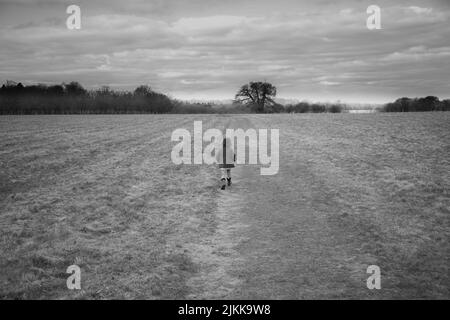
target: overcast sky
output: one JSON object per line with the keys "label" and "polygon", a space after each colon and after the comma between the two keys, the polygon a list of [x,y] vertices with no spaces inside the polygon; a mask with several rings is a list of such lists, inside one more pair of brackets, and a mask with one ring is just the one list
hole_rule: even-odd
{"label": "overcast sky", "polygon": [[[59,83],[75,80],[89,88],[108,85],[116,89],[132,89],[141,84],[147,84],[157,90],[182,99],[231,99],[241,85],[249,81],[267,80],[277,87],[279,97],[322,101],[371,102],[379,103],[406,96],[436,95],[441,98],[450,98],[450,0],[415,1],[411,0],[347,0],[343,1],[321,0],[312,1],[292,0],[122,0],[104,1],[0,0],[0,81],[8,79],[25,83]],[[82,30],[68,30],[66,26],[66,7],[74,3],[81,7]],[[381,7],[381,30],[366,29],[367,7],[373,3]]]}

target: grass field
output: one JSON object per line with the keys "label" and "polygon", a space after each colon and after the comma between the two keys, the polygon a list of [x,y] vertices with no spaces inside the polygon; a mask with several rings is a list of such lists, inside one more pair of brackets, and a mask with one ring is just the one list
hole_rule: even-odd
{"label": "grass field", "polygon": [[[78,299],[257,298],[291,299],[314,298],[384,298],[450,298],[450,139],[450,113],[373,114],[233,115],[19,116],[0,117],[0,299]],[[203,128],[280,128],[280,170],[277,176],[260,176],[258,166],[240,166],[233,171],[234,186],[224,191],[218,190],[218,170],[213,166],[173,165],[170,159],[172,131],[177,128],[192,130],[195,120],[203,120]],[[78,264],[82,271],[82,291],[66,289],[66,267]],[[382,276],[382,290],[367,290],[367,265],[380,265]]]}

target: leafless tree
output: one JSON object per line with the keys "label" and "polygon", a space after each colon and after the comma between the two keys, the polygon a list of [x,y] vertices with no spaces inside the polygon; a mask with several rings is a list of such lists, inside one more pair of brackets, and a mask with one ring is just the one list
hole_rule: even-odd
{"label": "leafless tree", "polygon": [[260,113],[266,112],[268,107],[272,106],[276,104],[273,99],[276,95],[277,91],[275,86],[267,82],[249,82],[251,83],[242,86],[238,92],[235,97],[235,102],[243,104],[248,106],[254,111]]}

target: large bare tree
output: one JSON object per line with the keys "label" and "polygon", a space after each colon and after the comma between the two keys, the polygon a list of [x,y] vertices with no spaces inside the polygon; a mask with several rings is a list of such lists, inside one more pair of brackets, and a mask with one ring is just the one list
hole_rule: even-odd
{"label": "large bare tree", "polygon": [[275,86],[267,82],[249,82],[251,83],[242,86],[238,92],[235,97],[235,102],[237,102],[249,106],[253,111],[262,113],[268,111],[267,109],[272,106],[276,104],[273,99],[276,95],[277,91]]}

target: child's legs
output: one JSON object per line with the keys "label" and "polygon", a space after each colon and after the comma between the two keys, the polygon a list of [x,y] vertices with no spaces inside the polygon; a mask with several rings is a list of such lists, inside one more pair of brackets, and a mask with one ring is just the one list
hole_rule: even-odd
{"label": "child's legs", "polygon": [[221,168],[221,179],[226,179],[227,177],[227,169],[225,168]]}
{"label": "child's legs", "polygon": [[227,178],[231,178],[231,169],[227,169],[226,171],[227,175]]}

